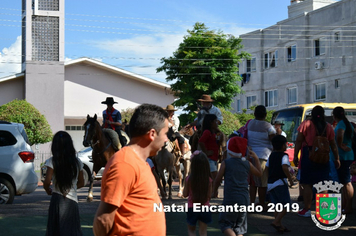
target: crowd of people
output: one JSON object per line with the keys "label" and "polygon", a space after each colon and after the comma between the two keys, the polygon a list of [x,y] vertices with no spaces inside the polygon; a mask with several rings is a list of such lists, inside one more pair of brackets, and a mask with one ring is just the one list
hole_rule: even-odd
{"label": "crowd of people", "polygon": [[[224,189],[222,206],[234,205],[247,206],[254,204],[261,206],[264,211],[267,207],[267,202],[284,205],[283,211],[275,212],[271,226],[278,232],[282,233],[291,231],[281,223],[287,212],[286,206],[291,203],[289,188],[294,185],[289,157],[286,152],[287,146],[286,135],[283,131],[283,123],[279,121],[272,124],[266,120],[267,110],[262,104],[254,109],[254,118],[246,123],[244,133],[233,132],[228,138],[224,155],[220,153],[223,135],[219,128],[223,121],[220,110],[212,104],[214,100],[207,94],[198,100],[202,103],[197,119],[184,128],[196,126],[199,131],[197,150],[192,152],[189,174],[185,181],[183,195],[188,200],[187,223],[188,235],[196,235],[196,226],[199,226],[199,235],[207,235],[207,225],[212,222],[211,212],[193,212],[193,204],[209,205],[210,199],[218,197],[218,189],[223,181]],[[129,124],[130,142],[113,155],[106,165],[102,180],[101,191],[101,201],[94,218],[93,227],[94,235],[166,235],[165,212],[153,211],[153,205],[161,203],[157,190],[156,176],[152,175],[154,168],[152,163],[147,164],[147,158],[155,156],[168,140],[169,129],[173,128],[173,140],[178,140],[183,155],[186,151],[182,145],[181,137],[178,132],[179,121],[174,115],[175,108],[169,104],[165,109],[154,105],[144,104],[136,108]],[[352,199],[354,192],[351,182],[356,182],[356,165],[352,148],[352,141],[354,134],[354,128],[347,118],[343,107],[336,107],[333,111],[334,124],[326,123],[324,109],[320,106],[315,106],[311,113],[311,118],[302,122],[298,128],[293,163],[298,169],[298,180],[303,189],[303,207],[297,214],[304,217],[310,217],[311,213],[314,184],[331,178],[330,172],[333,168],[337,174],[332,179],[342,184],[342,210],[344,214],[352,213]],[[83,174],[83,165],[76,155],[71,136],[66,132],[60,131],[54,135],[52,143],[52,157],[46,162],[47,168],[46,178],[43,185],[48,195],[52,195],[49,210],[49,215],[46,235],[81,235],[77,190],[84,185]],[[220,212],[218,226],[225,235],[242,235],[247,233],[247,212]],[[115,130],[122,124],[121,115],[112,105],[116,103],[111,97],[102,103],[108,106],[103,113],[103,127]],[[330,146],[330,156],[325,163],[317,163],[311,157],[316,141],[319,137],[323,137]]]}

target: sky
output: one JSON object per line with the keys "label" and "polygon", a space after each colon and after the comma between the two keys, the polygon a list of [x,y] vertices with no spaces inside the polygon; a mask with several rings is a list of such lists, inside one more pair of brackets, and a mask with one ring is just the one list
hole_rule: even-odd
{"label": "sky", "polygon": [[[156,73],[156,68],[161,65],[160,58],[172,56],[174,52],[187,34],[187,30],[191,30],[196,22],[201,22],[213,30],[220,30],[227,34],[231,34],[237,37],[241,34],[268,27],[288,18],[288,8],[291,0],[222,0],[218,1],[214,0],[168,0],[133,0],[129,1],[115,0],[65,0],[65,59],[69,60],[84,57],[89,57],[134,73],[165,83],[165,72]],[[21,72],[21,0],[1,0],[0,5],[0,78]]]}

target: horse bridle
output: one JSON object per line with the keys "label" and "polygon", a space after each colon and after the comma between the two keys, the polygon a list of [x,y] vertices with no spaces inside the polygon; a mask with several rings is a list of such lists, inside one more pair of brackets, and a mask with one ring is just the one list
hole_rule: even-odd
{"label": "horse bridle", "polygon": [[[111,145],[113,143],[110,141],[108,145],[101,151],[99,152],[95,152],[95,154],[99,155],[103,154]],[[99,138],[93,145],[92,142],[92,138],[89,143],[90,146],[93,150],[94,152],[94,148],[97,144],[101,143],[100,142]],[[94,137],[95,135],[95,130],[93,135]],[[89,126],[91,125],[90,123]]]}

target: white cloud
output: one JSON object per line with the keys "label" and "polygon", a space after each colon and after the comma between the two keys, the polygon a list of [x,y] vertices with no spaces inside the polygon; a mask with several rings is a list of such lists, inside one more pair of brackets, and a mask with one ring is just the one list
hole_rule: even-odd
{"label": "white cloud", "polygon": [[4,77],[10,75],[21,72],[21,47],[22,37],[18,36],[16,40],[11,46],[7,48],[3,48],[0,53],[0,77]]}

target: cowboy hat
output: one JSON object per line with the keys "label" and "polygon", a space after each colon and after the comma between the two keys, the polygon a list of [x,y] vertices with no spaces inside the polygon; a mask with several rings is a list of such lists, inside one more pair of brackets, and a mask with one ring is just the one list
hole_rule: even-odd
{"label": "cowboy hat", "polygon": [[164,109],[167,111],[177,111],[177,109],[175,109],[173,105],[166,105],[168,106]]}
{"label": "cowboy hat", "polygon": [[197,101],[202,102],[214,102],[214,100],[210,98],[212,97],[209,95],[204,94],[203,96],[202,94],[202,98],[197,100]]}
{"label": "cowboy hat", "polygon": [[276,121],[272,124],[275,125],[283,125],[285,124],[280,121]]}
{"label": "cowboy hat", "polygon": [[107,97],[106,100],[101,102],[103,104],[111,104],[111,105],[116,103],[118,103],[114,101],[113,97]]}

